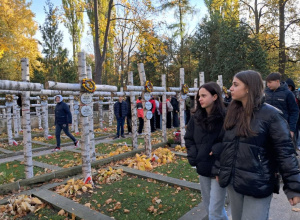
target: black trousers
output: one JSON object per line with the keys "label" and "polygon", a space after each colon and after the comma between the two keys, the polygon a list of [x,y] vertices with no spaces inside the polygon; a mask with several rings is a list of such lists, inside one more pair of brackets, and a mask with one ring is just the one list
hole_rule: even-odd
{"label": "black trousers", "polygon": [[139,134],[142,133],[144,124],[144,119],[141,117],[137,118],[139,119],[139,123],[138,132]]}
{"label": "black trousers", "polygon": [[131,132],[132,132],[132,118],[127,116],[127,125],[128,133]]}

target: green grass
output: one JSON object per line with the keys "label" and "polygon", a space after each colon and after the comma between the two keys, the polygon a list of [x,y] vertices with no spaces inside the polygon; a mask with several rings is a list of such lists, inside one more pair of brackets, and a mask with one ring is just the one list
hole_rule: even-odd
{"label": "green grass", "polygon": [[192,182],[199,182],[199,176],[196,171],[196,169],[192,168],[188,162],[188,160],[183,158],[176,157],[175,161],[171,163],[163,165],[160,166],[153,169],[152,172],[165,175],[169,177],[171,177],[175,178]]}
{"label": "green grass", "polygon": [[[128,144],[132,144],[132,138],[124,138],[126,139],[121,138],[121,139],[114,140],[113,143],[122,143],[126,142]],[[144,138],[138,138],[138,144],[140,144],[140,143],[144,144]]]}
{"label": "green grass", "polygon": [[[4,149],[16,152],[19,151],[23,151],[24,147],[21,143],[20,145],[16,146],[12,145],[14,146],[4,145],[2,145],[1,148],[5,148]],[[37,148],[45,147],[45,146],[37,144],[32,144],[32,149]]]}
{"label": "green grass", "polygon": [[65,165],[69,165],[70,167],[78,165],[82,164],[81,163],[81,154],[68,151],[59,151],[61,152],[56,152],[52,154],[42,156],[34,157],[33,160],[57,166],[62,167]]}
{"label": "green grass", "polygon": [[117,146],[119,145],[115,143],[116,144],[112,144],[102,143],[100,144],[95,145],[95,149],[96,153],[104,154],[108,154],[113,151],[114,151],[121,146]]}
{"label": "green grass", "polygon": [[[14,182],[15,181],[22,179],[25,179],[25,166],[18,161],[11,161],[13,162],[4,163],[0,164],[0,183],[1,185],[4,184],[11,182],[13,179],[11,178],[14,178]],[[42,168],[37,167],[33,167],[34,175],[38,174],[37,173],[41,174],[44,173],[44,169]]]}
{"label": "green grass", "polygon": [[[201,200],[200,192],[175,187],[149,179],[145,179],[131,176],[124,176],[122,180],[109,184],[104,184],[100,186],[102,188],[95,188],[93,193],[85,193],[78,197],[81,204],[91,203],[91,208],[104,214],[110,216],[112,216],[116,219],[173,219],[178,219],[187,212],[198,204]],[[113,209],[118,201],[121,203],[121,208],[114,211],[109,211],[109,209]],[[154,208],[158,210],[156,214],[152,213],[147,210],[150,206],[154,206]],[[112,203],[108,204],[105,202],[109,199],[113,199]],[[124,213],[123,209],[129,209],[129,213]]]}

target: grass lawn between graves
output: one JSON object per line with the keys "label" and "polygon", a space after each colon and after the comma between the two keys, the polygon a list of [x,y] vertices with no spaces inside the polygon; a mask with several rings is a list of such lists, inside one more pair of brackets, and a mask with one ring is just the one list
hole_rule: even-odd
{"label": "grass lawn between graves", "polygon": [[[108,216],[112,216],[116,219],[173,219],[177,219],[201,202],[201,196],[200,192],[173,186],[150,179],[139,178],[134,176],[125,175],[122,180],[108,184],[102,184],[100,186],[94,188],[93,193],[84,193],[76,198],[84,205],[87,203],[91,203],[91,209],[98,211]],[[120,202],[121,207],[118,209],[114,207],[120,206],[116,202]],[[129,210],[128,214],[123,210]]]}
{"label": "grass lawn between graves", "polygon": [[33,160],[61,167],[64,167],[65,165],[65,168],[80,165],[82,164],[81,157],[81,153],[77,153],[68,151],[59,151],[61,152],[56,152],[51,154],[40,156],[34,157]]}
{"label": "grass lawn between graves", "polygon": [[[19,151],[23,151],[24,147],[25,146],[21,144],[17,146],[12,145],[14,146],[4,145],[2,145],[1,148],[5,148],[4,149],[16,152]],[[47,146],[32,143],[32,149],[45,147]]]}
{"label": "grass lawn between graves", "polygon": [[96,153],[103,154],[108,154],[113,151],[114,151],[120,147],[118,144],[114,143],[115,144],[111,143],[101,143],[96,145],[95,144],[95,149]]}
{"label": "grass lawn between graves", "polygon": [[[13,162],[9,162],[0,164],[0,185],[5,184],[10,182],[14,182],[21,179],[25,179],[25,166],[19,161],[11,161]],[[44,169],[42,168],[37,167],[33,167],[34,175],[41,174],[45,173]]]}
{"label": "grass lawn between graves", "polygon": [[175,178],[192,182],[194,182],[198,183],[199,181],[199,176],[196,171],[196,169],[192,168],[188,162],[189,161],[185,158],[176,157],[174,162],[159,166],[154,168],[152,171],[154,173],[166,175],[166,176]]}
{"label": "grass lawn between graves", "polygon": [[[132,140],[134,140],[130,137],[131,138],[124,138],[126,139],[123,138],[114,140],[113,143],[125,143],[126,142],[128,144],[132,144]],[[146,143],[144,141],[144,138],[138,138],[138,144],[142,143],[142,144]]]}

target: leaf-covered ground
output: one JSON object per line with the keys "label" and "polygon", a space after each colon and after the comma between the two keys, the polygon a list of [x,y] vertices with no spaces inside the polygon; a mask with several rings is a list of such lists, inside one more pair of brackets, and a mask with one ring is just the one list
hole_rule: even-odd
{"label": "leaf-covered ground", "polygon": [[111,184],[102,184],[95,187],[92,193],[90,192],[82,194],[75,199],[78,202],[104,214],[110,216],[112,216],[116,219],[137,219],[137,215],[139,219],[177,219],[198,204],[201,200],[200,192],[192,191],[188,189],[184,189],[179,187],[171,186],[167,184],[161,183],[151,179],[146,179],[125,175],[122,180],[114,182]]}
{"label": "leaf-covered ground", "polygon": [[[21,163],[23,162],[16,161],[12,161],[14,162],[9,162],[0,164],[0,184],[4,184],[16,181],[21,179],[25,179],[25,166]],[[37,167],[33,167],[34,175],[39,175],[43,174],[47,172],[51,172],[51,170],[49,170]]]}

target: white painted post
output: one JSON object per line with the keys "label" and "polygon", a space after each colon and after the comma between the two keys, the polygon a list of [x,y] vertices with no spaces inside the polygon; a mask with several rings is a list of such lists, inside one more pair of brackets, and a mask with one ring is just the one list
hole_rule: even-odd
{"label": "white painted post", "polygon": [[[197,104],[197,95],[198,91],[195,92],[194,101],[194,110],[196,108]],[[194,80],[194,88],[198,88],[198,80],[196,77]]]}
{"label": "white painted post", "polygon": [[[42,126],[41,110],[41,107],[40,106],[36,106],[36,115],[38,119],[38,126],[40,130],[43,129]],[[37,104],[40,104],[40,100],[38,98],[37,100]]]}
{"label": "white painted post", "polygon": [[[79,130],[78,126],[79,118],[80,113],[77,114],[76,115],[74,110],[74,115],[72,115],[72,121],[74,118],[74,125],[75,133],[78,134],[79,134]],[[74,104],[73,108],[76,104],[77,105],[79,106],[79,100],[75,100],[75,95],[74,98]],[[76,97],[78,97],[77,95]],[[79,109],[78,110],[79,112]]]}
{"label": "white painted post", "polygon": [[[152,148],[151,143],[150,123],[150,122],[151,121],[146,118],[145,117],[145,111],[146,113],[145,107],[144,109],[144,131],[145,135],[144,140],[145,138],[145,152],[146,156],[150,157],[151,155]],[[139,63],[138,65],[138,69],[139,73],[141,86],[145,86],[146,82],[146,77],[144,69],[144,65],[143,63]],[[143,106],[144,108],[145,106],[145,102],[144,98],[142,100]],[[144,90],[142,95],[143,97],[144,95]]]}
{"label": "white painted post", "polygon": [[112,126],[113,121],[114,117],[114,101],[113,103],[114,99],[113,101],[113,96],[111,93],[111,97],[109,103],[110,101],[109,108],[109,126]]}
{"label": "white painted post", "polygon": [[48,116],[48,97],[46,96],[47,97],[46,99],[41,101],[41,106],[42,110],[41,114],[42,118],[42,124],[44,132],[44,138],[47,140],[49,137],[49,133]]}
{"label": "white painted post", "polygon": [[98,103],[99,113],[99,125],[102,130],[103,128],[103,106],[102,102],[103,104],[103,100],[104,99],[100,98]]}
{"label": "white painted post", "polygon": [[[89,127],[89,134],[90,152],[90,156],[92,160],[92,161],[96,161],[95,143],[94,134],[94,125],[93,108],[93,102],[92,100],[91,106],[92,110],[92,113],[89,117],[88,115]],[[88,79],[92,79],[92,73],[91,66],[87,66],[87,70],[86,68],[87,73],[87,77]]]}
{"label": "white painted post", "polygon": [[[166,108],[166,92],[165,92],[164,92],[162,96],[162,111],[161,115],[162,119],[162,125],[163,141],[166,142],[167,140],[166,123],[166,113],[167,115]],[[165,90],[166,91],[166,74],[162,74],[161,78],[162,82],[162,87],[165,88]]]}
{"label": "white painted post", "polygon": [[74,126],[75,128],[74,123],[75,119],[74,108],[74,97],[73,95],[69,95],[70,110],[72,117],[71,131],[74,132]]}
{"label": "white painted post", "polygon": [[222,75],[218,75],[218,84],[220,87],[222,92],[223,88],[223,80]]}
{"label": "white painted post", "polygon": [[19,137],[19,123],[17,115],[18,113],[17,108],[18,108],[16,99],[14,98],[17,96],[14,96],[13,107],[13,121],[14,127],[13,125],[14,129],[14,136],[15,138]]}
{"label": "white painted post", "polygon": [[[83,115],[80,118],[80,123],[82,128],[81,137],[81,141],[82,167],[83,175],[85,179],[91,177],[91,166],[90,153],[89,132],[89,124],[88,117],[87,117]],[[85,78],[87,78],[86,69],[86,57],[84,52],[79,52],[78,55],[78,66],[79,84],[81,84],[81,81]],[[90,104],[83,105],[81,101],[80,113],[82,113],[82,108],[91,108]],[[80,93],[81,98],[85,93],[81,92]]]}
{"label": "white painted post", "polygon": [[[185,99],[182,99],[182,93],[180,93],[180,124],[181,140],[181,146],[184,147],[185,145],[185,143],[184,136],[186,132],[185,127],[184,115],[184,111]],[[180,88],[182,91],[182,87],[184,83],[184,68],[180,68]]]}
{"label": "white painted post", "polygon": [[[26,178],[30,178],[34,176],[33,173],[32,151],[31,136],[31,130],[30,109],[30,91],[24,91],[22,94],[22,120],[23,134],[24,154],[24,161]],[[30,77],[29,76],[29,62],[27,58],[23,58],[22,60],[21,58],[22,81],[27,82],[29,82]]]}
{"label": "white painted post", "polygon": [[199,82],[201,87],[205,82],[205,77],[204,72],[201,72],[200,71],[199,76],[200,81]]}
{"label": "white painted post", "polygon": [[7,122],[7,127],[8,143],[9,145],[13,145],[13,141],[12,128],[12,117],[11,106],[9,105],[7,105],[6,110],[7,118],[6,116]]}
{"label": "white painted post", "polygon": [[[132,120],[132,145],[134,149],[136,149],[138,148],[137,131],[137,115],[136,102],[135,98],[134,93],[133,91],[130,91],[130,96],[131,106],[128,106],[129,109],[129,107],[131,108]],[[133,85],[133,72],[130,71],[128,74],[128,83],[129,85]]]}

